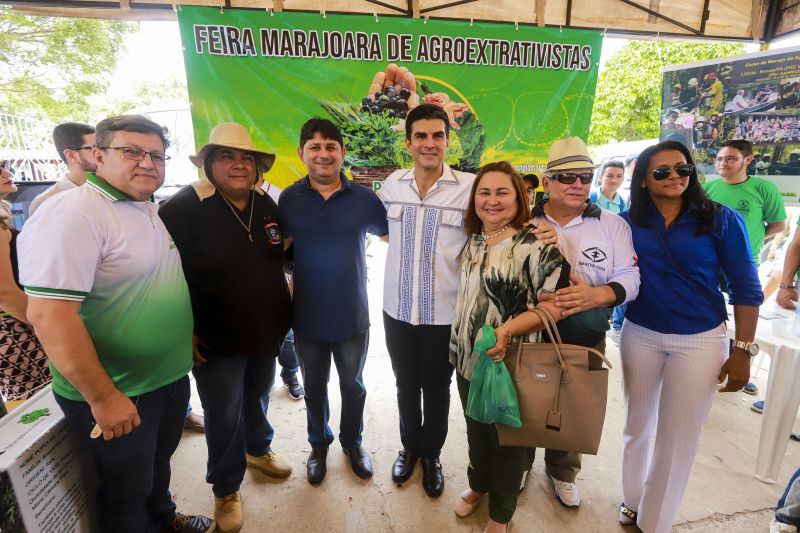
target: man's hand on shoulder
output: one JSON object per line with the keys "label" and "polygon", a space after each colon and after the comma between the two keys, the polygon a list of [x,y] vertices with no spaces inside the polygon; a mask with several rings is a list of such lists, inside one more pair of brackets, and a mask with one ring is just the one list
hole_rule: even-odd
{"label": "man's hand on shoulder", "polygon": [[120,391],[115,391],[106,398],[90,403],[91,411],[96,423],[100,428],[106,441],[126,435],[141,424],[141,421],[136,407],[132,401]]}

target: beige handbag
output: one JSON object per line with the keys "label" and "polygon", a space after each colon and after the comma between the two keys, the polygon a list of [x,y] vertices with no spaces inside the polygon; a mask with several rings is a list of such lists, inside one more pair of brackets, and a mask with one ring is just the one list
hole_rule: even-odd
{"label": "beige handbag", "polygon": [[[545,330],[553,342],[511,344],[505,362],[516,387],[519,400],[522,428],[514,428],[496,423],[500,445],[538,447],[564,451],[596,454],[599,446],[606,410],[608,371],[612,366],[604,355],[596,349],[575,345],[563,344],[552,316],[544,309],[532,309],[543,321]],[[590,368],[590,353],[599,357],[609,368]]]}

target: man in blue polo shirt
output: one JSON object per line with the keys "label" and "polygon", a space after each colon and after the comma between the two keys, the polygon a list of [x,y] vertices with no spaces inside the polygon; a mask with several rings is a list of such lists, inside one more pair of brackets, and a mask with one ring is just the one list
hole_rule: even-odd
{"label": "man in blue polo shirt", "polygon": [[381,237],[388,233],[385,208],[372,191],[347,179],[341,172],[345,151],[341,133],[333,123],[324,119],[315,118],[306,122],[301,130],[298,154],[307,167],[308,175],[282,192],[279,204],[280,222],[286,245],[294,244],[294,278],[293,329],[305,387],[309,441],[312,447],[307,463],[308,483],[319,484],[325,478],[327,450],[335,438],[328,424],[329,410],[327,387],[332,357],[337,369],[342,400],[339,439],[345,454],[349,456],[353,471],[364,480],[373,476],[370,457],[362,447],[363,412],[366,394],[362,376],[369,340],[369,319],[366,286],[365,239],[367,231]]}

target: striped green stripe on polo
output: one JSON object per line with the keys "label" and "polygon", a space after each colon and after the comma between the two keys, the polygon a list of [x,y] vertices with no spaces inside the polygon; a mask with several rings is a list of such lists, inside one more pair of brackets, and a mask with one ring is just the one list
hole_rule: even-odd
{"label": "striped green stripe on polo", "polygon": [[80,291],[76,291],[63,289],[54,289],[42,287],[25,286],[24,290],[27,295],[32,296],[45,298],[69,300],[74,301],[83,301],[86,297],[88,293]]}
{"label": "striped green stripe on polo", "polygon": [[123,192],[115,188],[106,181],[100,178],[93,172],[86,172],[87,184],[93,189],[109,200],[114,201],[121,200],[134,201],[136,200]]}

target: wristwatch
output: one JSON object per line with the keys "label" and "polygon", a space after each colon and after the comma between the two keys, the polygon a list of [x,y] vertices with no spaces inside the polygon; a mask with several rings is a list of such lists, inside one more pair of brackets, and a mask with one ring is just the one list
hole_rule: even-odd
{"label": "wristwatch", "polygon": [[748,356],[753,357],[759,353],[760,347],[755,342],[735,341],[734,344],[735,347],[743,349]]}

